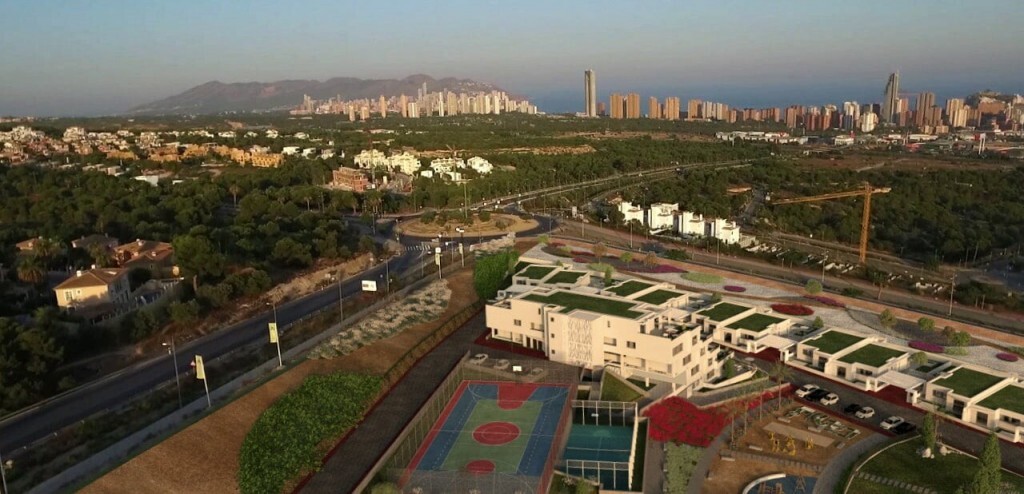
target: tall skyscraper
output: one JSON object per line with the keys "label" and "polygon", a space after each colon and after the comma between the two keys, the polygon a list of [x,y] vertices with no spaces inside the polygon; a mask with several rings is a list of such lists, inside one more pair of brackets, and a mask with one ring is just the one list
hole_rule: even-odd
{"label": "tall skyscraper", "polygon": [[402,94],[399,99],[399,104],[401,116],[406,119],[409,116],[408,111],[408,102],[409,104],[408,97],[404,94]]}
{"label": "tall skyscraper", "polygon": [[692,120],[697,119],[702,117],[700,110],[701,110],[701,100],[697,99],[688,99],[687,114],[687,119]]}
{"label": "tall skyscraper", "polygon": [[951,98],[946,101],[945,113],[946,111],[946,121],[951,126],[956,126],[954,122],[956,114],[965,106],[965,100],[961,98]]}
{"label": "tall skyscraper", "polygon": [[625,100],[619,93],[611,93],[609,100],[609,110],[611,118],[616,119],[620,119],[624,118]]}
{"label": "tall skyscraper", "polygon": [[894,121],[893,115],[897,113],[897,107],[899,99],[899,73],[894,71],[889,77],[886,85],[882,107],[882,114],[880,118],[881,123],[889,124]]}
{"label": "tall skyscraper", "polygon": [[661,107],[656,97],[652,96],[649,98],[648,109],[649,107],[648,116],[649,119],[660,119],[662,114]]}
{"label": "tall skyscraper", "polygon": [[915,125],[919,126],[927,125],[931,125],[930,112],[935,103],[935,94],[930,92],[922,92],[917,97],[915,109]]}
{"label": "tall skyscraper", "polygon": [[664,108],[664,118],[668,120],[678,120],[680,117],[680,99],[677,97],[669,97],[665,99]]}
{"label": "tall skyscraper", "polygon": [[596,117],[597,115],[596,77],[594,71],[590,69],[585,71],[585,112],[587,117]]}
{"label": "tall skyscraper", "polygon": [[386,101],[385,97],[382,94],[379,98],[379,102],[378,103],[380,115],[383,119],[384,117],[385,119],[387,110]]}
{"label": "tall skyscraper", "polygon": [[637,119],[641,117],[640,102],[640,95],[637,93],[629,93],[626,98],[626,118]]}

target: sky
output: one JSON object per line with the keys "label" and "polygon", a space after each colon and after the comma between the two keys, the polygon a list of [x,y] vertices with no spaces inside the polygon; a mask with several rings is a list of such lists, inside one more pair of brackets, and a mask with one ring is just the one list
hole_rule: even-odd
{"label": "sky", "polygon": [[0,0],[0,115],[113,115],[209,81],[239,82],[336,77],[399,78],[422,72],[438,78],[451,76],[489,82],[535,101],[544,112],[583,111],[583,70],[595,69],[600,100],[612,92],[640,92],[643,103],[651,95],[722,101],[733,106],[773,106],[880,101],[888,73],[899,69],[904,92],[936,91],[938,101],[984,89],[1024,93],[1024,51],[1020,50],[1019,23],[1024,16],[1024,0],[990,0],[979,8],[975,2],[935,0],[717,0],[624,0],[408,1],[274,0]]}

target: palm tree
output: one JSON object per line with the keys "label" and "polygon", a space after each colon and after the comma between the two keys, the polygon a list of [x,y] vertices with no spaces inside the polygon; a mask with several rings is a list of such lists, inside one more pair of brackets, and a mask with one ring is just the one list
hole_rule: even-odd
{"label": "palm tree", "polygon": [[32,250],[35,255],[41,260],[44,265],[47,265],[55,259],[59,253],[62,247],[57,240],[51,238],[39,237],[34,243]]}
{"label": "palm tree", "polygon": [[781,410],[782,404],[782,392],[781,387],[784,382],[792,379],[793,374],[792,370],[782,361],[780,360],[773,363],[769,371],[769,374],[772,379],[776,381],[780,388],[776,391],[778,395],[778,410]]}
{"label": "palm tree", "polygon": [[106,245],[101,243],[95,243],[88,246],[87,251],[94,261],[95,265],[98,267],[107,267],[110,262],[110,253]]}
{"label": "palm tree", "polygon": [[237,205],[237,195],[241,192],[241,188],[236,184],[231,184],[228,189],[229,193],[233,196],[233,203],[236,207]]}
{"label": "palm tree", "polygon": [[42,285],[46,278],[46,272],[40,259],[37,255],[33,254],[19,258],[17,266],[17,278],[23,282],[36,286]]}

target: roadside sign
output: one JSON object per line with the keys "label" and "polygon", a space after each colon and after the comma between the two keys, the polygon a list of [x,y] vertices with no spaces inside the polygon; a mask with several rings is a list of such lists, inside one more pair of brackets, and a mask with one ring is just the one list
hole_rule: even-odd
{"label": "roadside sign", "polygon": [[196,378],[200,380],[204,380],[206,379],[204,363],[203,362],[203,357],[199,355],[196,355],[193,364],[195,368]]}
{"label": "roadside sign", "polygon": [[268,325],[269,333],[269,337],[270,343],[278,343],[279,339],[277,324],[276,322],[269,322]]}
{"label": "roadside sign", "polygon": [[368,280],[362,280],[361,284],[362,286],[362,291],[377,292],[377,285],[376,281]]}

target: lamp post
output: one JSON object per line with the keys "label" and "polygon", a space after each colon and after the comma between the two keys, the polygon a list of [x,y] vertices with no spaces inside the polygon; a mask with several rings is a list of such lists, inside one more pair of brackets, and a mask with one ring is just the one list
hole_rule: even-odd
{"label": "lamp post", "polygon": [[951,279],[950,298],[947,315],[950,316],[952,315],[952,310],[954,297],[955,287],[955,282],[957,274],[955,272]]}
{"label": "lamp post", "polygon": [[1,454],[0,457],[0,486],[2,486],[2,494],[9,494],[9,492],[6,481],[5,470],[6,467],[4,463]]}
{"label": "lamp post", "polygon": [[826,266],[828,259],[828,255],[826,250],[822,262],[822,267],[821,282],[823,286],[825,281],[825,276]]}
{"label": "lamp post", "polygon": [[176,356],[176,348],[173,336],[171,341],[162,343],[162,346],[168,348],[168,352],[172,357],[175,373],[175,377],[177,389],[179,406],[179,411],[183,406],[183,402],[179,374],[178,364]]}
{"label": "lamp post", "polygon": [[456,231],[460,233],[459,251],[461,258],[461,264],[463,268],[465,266],[464,253],[464,234],[465,230],[461,227],[456,227]]}
{"label": "lamp post", "polygon": [[343,290],[343,276],[344,272],[343,269],[339,269],[338,274],[338,283],[339,305],[339,321],[342,322],[344,321]]}
{"label": "lamp post", "polygon": [[280,345],[280,340],[278,330],[278,321],[276,309],[276,304],[271,301],[266,304],[271,306],[273,311],[273,322],[268,323],[269,337],[271,343],[275,343],[277,351],[279,363],[279,368],[283,366],[283,362]]}

